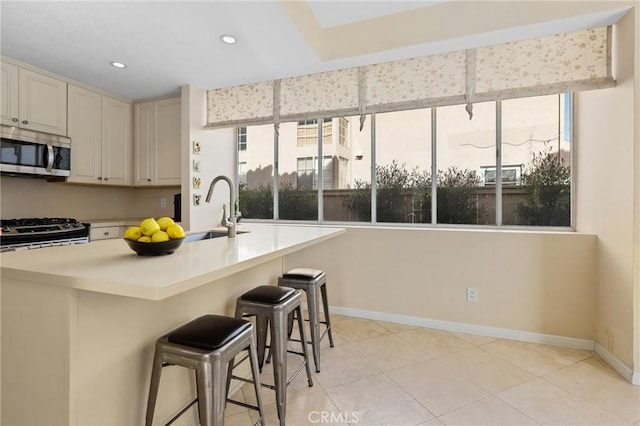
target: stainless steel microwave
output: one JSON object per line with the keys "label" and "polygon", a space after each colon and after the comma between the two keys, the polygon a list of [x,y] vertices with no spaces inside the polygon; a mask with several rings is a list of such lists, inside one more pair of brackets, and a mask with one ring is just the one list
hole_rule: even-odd
{"label": "stainless steel microwave", "polygon": [[71,159],[71,141],[68,137],[23,129],[2,125],[0,129],[1,143],[0,158],[1,174],[47,177],[66,177],[70,175]]}

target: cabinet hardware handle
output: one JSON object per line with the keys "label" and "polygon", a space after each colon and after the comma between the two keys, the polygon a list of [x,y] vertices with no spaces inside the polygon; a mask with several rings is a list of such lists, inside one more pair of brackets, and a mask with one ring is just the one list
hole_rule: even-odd
{"label": "cabinet hardware handle", "polygon": [[28,121],[27,120],[23,120],[22,123],[23,124],[28,124]]}
{"label": "cabinet hardware handle", "polygon": [[101,180],[102,180],[102,177],[99,177],[96,179]]}
{"label": "cabinet hardware handle", "polygon": [[106,181],[107,181],[110,179],[107,177],[103,179]]}
{"label": "cabinet hardware handle", "polygon": [[107,232],[106,230],[103,234],[103,235],[108,236],[109,234],[108,230]]}
{"label": "cabinet hardware handle", "polygon": [[18,122],[19,121],[17,117],[16,119],[15,117],[11,120],[14,122]]}
{"label": "cabinet hardware handle", "polygon": [[151,182],[151,179],[148,178],[147,181],[150,182]]}

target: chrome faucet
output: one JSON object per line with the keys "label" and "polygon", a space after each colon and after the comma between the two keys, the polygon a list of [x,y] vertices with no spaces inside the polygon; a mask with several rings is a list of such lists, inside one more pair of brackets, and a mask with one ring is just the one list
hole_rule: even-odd
{"label": "chrome faucet", "polygon": [[226,218],[226,210],[223,204],[223,219],[220,224],[228,229],[228,237],[233,239],[236,235],[236,224],[235,201],[235,193],[232,181],[227,177],[223,175],[218,175],[220,176],[215,177],[211,183],[206,198],[206,202],[210,202],[212,197],[213,191],[215,185],[218,181],[223,180],[227,182],[229,186],[230,194],[230,210],[231,210],[229,219]]}

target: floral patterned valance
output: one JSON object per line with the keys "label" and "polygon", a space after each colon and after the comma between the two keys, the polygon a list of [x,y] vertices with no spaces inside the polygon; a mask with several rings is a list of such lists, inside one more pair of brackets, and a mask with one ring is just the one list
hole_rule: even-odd
{"label": "floral patterned valance", "polygon": [[274,103],[274,81],[257,83],[211,90],[207,90],[207,120],[209,124],[216,123],[218,127],[230,127],[239,122],[250,122],[254,124],[266,123],[272,121],[273,117]]}
{"label": "floral patterned valance", "polygon": [[338,112],[357,110],[359,104],[358,89],[358,68],[339,70],[289,78],[281,80],[280,95],[280,117],[284,119],[301,115],[317,114],[324,112],[332,112],[332,115],[345,115]]}
{"label": "floral patterned valance", "polygon": [[476,54],[475,93],[477,97],[487,99],[507,97],[509,93],[526,93],[543,92],[547,89],[561,87],[565,90],[584,90],[585,86],[595,88],[612,81],[611,72],[610,39],[611,27],[601,27],[570,33],[566,33],[534,39],[478,48]]}
{"label": "floral patterned valance", "polygon": [[615,85],[611,72],[611,26],[591,29],[477,48],[373,65],[314,74],[261,83],[207,91],[208,111],[207,128],[213,128],[286,121],[309,117],[349,115],[466,103],[470,105],[475,102],[555,93],[596,89]]}

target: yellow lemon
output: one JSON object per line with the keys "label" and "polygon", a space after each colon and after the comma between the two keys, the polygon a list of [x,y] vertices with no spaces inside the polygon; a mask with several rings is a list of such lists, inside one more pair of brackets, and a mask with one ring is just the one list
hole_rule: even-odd
{"label": "yellow lemon", "polygon": [[151,242],[151,237],[149,236],[143,236],[141,237],[136,241],[141,242]]}
{"label": "yellow lemon", "polygon": [[173,224],[167,228],[166,233],[168,234],[169,238],[174,239],[181,238],[185,237],[185,233],[183,229],[180,225],[176,224]]}
{"label": "yellow lemon", "polygon": [[142,235],[142,231],[141,231],[140,227],[134,226],[132,226],[127,228],[124,234],[124,238],[129,240],[133,240],[135,241],[139,239]]}
{"label": "yellow lemon", "polygon": [[169,226],[174,225],[174,222],[172,218],[168,217],[162,217],[157,220],[157,221],[162,231],[166,231]]}
{"label": "yellow lemon", "polygon": [[156,222],[154,218],[148,218],[143,220],[140,224],[140,228],[142,233],[146,236],[151,236],[156,232],[161,229],[160,228],[159,224]]}
{"label": "yellow lemon", "polygon": [[169,240],[169,236],[168,235],[165,231],[159,230],[158,229],[151,237],[151,242],[155,242],[154,243],[167,241]]}

